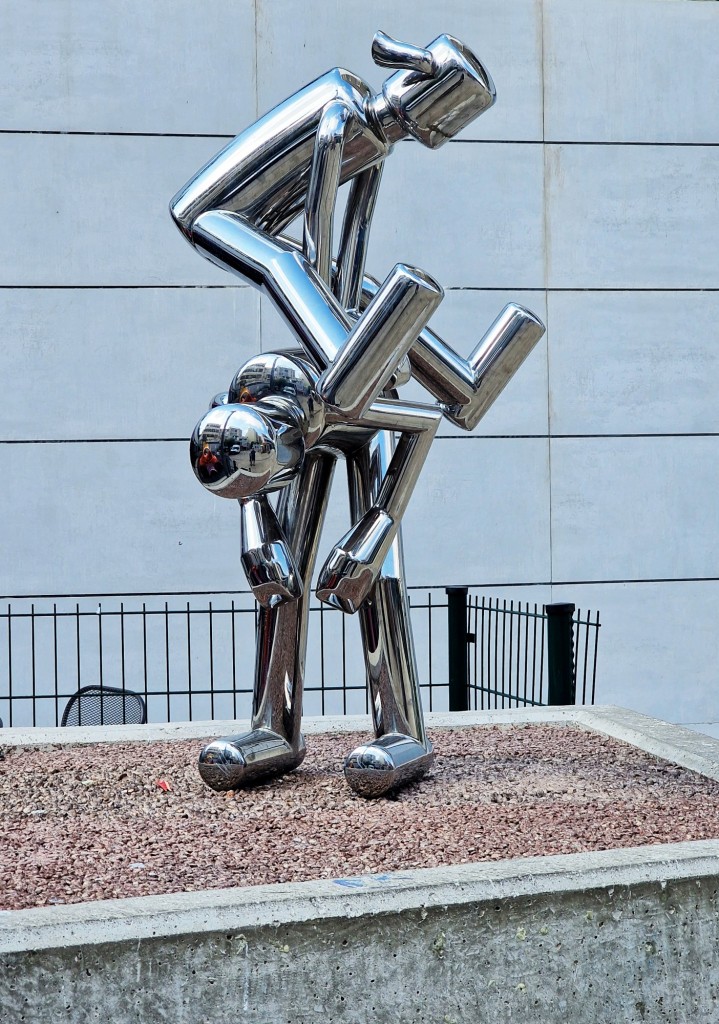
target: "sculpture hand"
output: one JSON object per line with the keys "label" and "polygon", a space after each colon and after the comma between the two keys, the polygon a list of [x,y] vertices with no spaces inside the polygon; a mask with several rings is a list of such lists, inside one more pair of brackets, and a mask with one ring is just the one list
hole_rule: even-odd
{"label": "sculpture hand", "polygon": [[266,607],[272,607],[285,602],[298,600],[303,594],[302,581],[292,552],[266,496],[241,502],[242,546],[242,564],[250,587],[258,603]]}
{"label": "sculpture hand", "polygon": [[390,515],[381,509],[373,507],[363,516],[348,534],[333,548],[319,576],[316,594],[318,599],[352,615],[370,594],[396,532],[397,525]]}
{"label": "sculpture hand", "polygon": [[263,545],[259,548],[242,551],[242,562],[250,588],[259,604],[266,607],[273,607],[279,604],[297,600],[302,596],[303,586],[291,552],[283,541],[276,541],[271,544]]}

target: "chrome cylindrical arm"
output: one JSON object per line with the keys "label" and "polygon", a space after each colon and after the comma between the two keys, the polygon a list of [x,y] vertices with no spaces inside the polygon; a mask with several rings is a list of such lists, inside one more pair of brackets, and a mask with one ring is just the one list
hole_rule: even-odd
{"label": "chrome cylindrical arm", "polygon": [[318,599],[353,614],[368,597],[397,534],[402,518],[427,456],[441,418],[441,414],[423,406],[382,399],[372,405],[360,422],[377,429],[401,431],[400,438],[378,490],[375,502],[335,546],[328,557],[319,575],[317,586]]}

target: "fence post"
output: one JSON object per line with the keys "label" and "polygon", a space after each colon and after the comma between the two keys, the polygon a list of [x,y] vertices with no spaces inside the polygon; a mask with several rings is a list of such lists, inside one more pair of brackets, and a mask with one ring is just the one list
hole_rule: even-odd
{"label": "fence post", "polygon": [[548,706],[567,705],[574,705],[576,698],[575,688],[573,615],[576,607],[573,603],[545,605],[547,621],[548,692]]}
{"label": "fence post", "polygon": [[448,659],[449,711],[465,711],[469,709],[467,601],[468,587],[445,587],[448,600]]}

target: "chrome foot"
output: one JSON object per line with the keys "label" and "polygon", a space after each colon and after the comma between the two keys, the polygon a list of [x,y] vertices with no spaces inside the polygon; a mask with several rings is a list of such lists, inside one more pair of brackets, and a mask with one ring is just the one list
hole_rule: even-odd
{"label": "chrome foot", "polygon": [[266,776],[282,774],[296,769],[304,759],[306,751],[304,740],[301,735],[296,748],[279,735],[268,729],[257,729],[240,736],[220,738],[205,746],[199,755],[199,771],[204,782],[211,788],[218,791],[232,790],[249,785]]}
{"label": "chrome foot", "polygon": [[429,741],[424,745],[410,737],[395,733],[381,736],[371,743],[358,747],[347,756],[344,765],[344,773],[349,786],[359,795],[366,798],[381,797],[423,776],[433,764],[435,757],[433,749]]}

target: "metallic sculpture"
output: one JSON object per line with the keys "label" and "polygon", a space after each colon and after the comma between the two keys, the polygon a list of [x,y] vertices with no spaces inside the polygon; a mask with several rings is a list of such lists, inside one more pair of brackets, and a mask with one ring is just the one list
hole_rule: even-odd
{"label": "metallic sculpture", "polygon": [[[212,742],[200,753],[200,775],[213,789],[235,789],[263,776],[294,770],[304,759],[305,745],[300,729],[310,586],[335,463],[340,454],[347,463],[352,528],[334,547],[318,576],[317,597],[349,614],[358,611],[376,738],[347,756],[344,775],[361,796],[380,796],[425,773],[435,757],[424,728],[404,576],[400,523],[442,416],[471,431],[543,334],[545,328],[532,312],[510,303],[465,361],[426,326],[444,296],[441,287],[422,270],[398,263],[381,284],[364,272],[369,231],[385,159],[395,143],[410,136],[436,150],[494,103],[493,81],[475,56],[458,39],[442,34],[424,49],[376,33],[371,51],[376,64],[396,69],[378,94],[352,73],[335,67],[250,126],[203,167],[171,201],[171,212],[180,229],[201,255],[267,293],[302,348],[257,355],[238,370],[227,392],[216,396],[191,438],[191,460],[198,479],[212,493],[240,501],[242,565],[260,607],[251,731]],[[412,374],[437,400],[430,405],[402,402],[397,390]],[[333,254],[333,219],[339,186],[351,183],[337,251]],[[297,216],[302,218],[301,242],[283,233]],[[267,495],[280,491],[275,511]]]}

